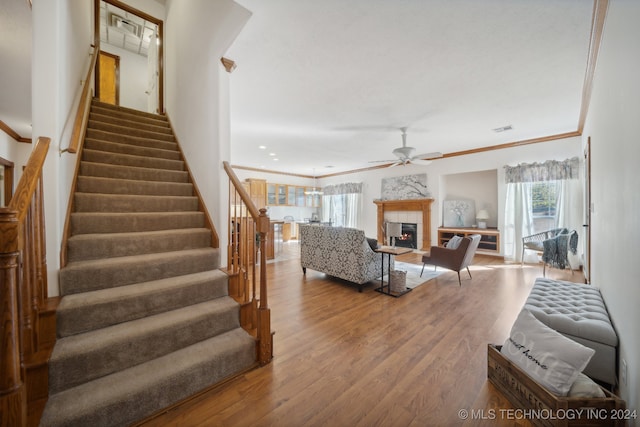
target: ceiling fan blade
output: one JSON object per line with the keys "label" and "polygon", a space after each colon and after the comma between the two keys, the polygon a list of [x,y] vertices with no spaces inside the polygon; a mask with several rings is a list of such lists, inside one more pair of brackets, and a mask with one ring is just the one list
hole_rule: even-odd
{"label": "ceiling fan blade", "polygon": [[394,167],[398,165],[403,164],[403,162],[401,161],[397,161],[388,166],[388,168]]}
{"label": "ceiling fan blade", "polygon": [[395,162],[398,160],[396,159],[387,159],[389,160],[384,160],[370,161],[367,163],[384,163]]}
{"label": "ceiling fan blade", "polygon": [[432,163],[432,161],[431,160],[413,159],[409,162],[416,165],[428,165]]}
{"label": "ceiling fan blade", "polygon": [[440,152],[433,152],[429,153],[419,154],[412,157],[412,159],[431,159],[442,158],[443,154]]}

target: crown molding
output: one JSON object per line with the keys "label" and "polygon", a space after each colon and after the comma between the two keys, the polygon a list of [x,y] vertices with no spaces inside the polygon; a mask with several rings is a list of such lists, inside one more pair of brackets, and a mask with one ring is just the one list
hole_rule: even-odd
{"label": "crown molding", "polygon": [[593,86],[593,82],[599,49],[603,34],[605,21],[609,0],[594,0],[594,5],[592,17],[592,25],[590,37],[588,56],[583,86],[580,114],[578,124],[578,130],[581,134],[585,124]]}

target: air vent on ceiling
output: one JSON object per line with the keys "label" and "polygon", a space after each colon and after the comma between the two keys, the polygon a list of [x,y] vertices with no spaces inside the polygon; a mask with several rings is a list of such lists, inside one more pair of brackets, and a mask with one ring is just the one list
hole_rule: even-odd
{"label": "air vent on ceiling", "polygon": [[133,35],[137,37],[140,37],[142,33],[142,25],[136,23],[132,21],[114,13],[110,13],[109,18],[109,25],[119,29],[126,33]]}
{"label": "air vent on ceiling", "polygon": [[509,125],[505,126],[493,129],[493,131],[498,133],[510,130],[513,130],[512,125]]}

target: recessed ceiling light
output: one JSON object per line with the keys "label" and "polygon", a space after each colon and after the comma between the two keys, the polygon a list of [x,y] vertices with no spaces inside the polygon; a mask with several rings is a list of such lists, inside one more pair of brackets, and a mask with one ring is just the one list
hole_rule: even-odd
{"label": "recessed ceiling light", "polygon": [[277,161],[280,159],[277,158],[273,158],[273,161]]}
{"label": "recessed ceiling light", "polygon": [[494,132],[498,133],[506,131],[511,130],[513,129],[512,125],[507,125],[505,126],[493,129]]}
{"label": "recessed ceiling light", "polygon": [[269,156],[276,156],[276,153],[272,153],[274,152],[270,153],[269,152]]}
{"label": "recessed ceiling light", "polygon": [[325,168],[332,168],[336,167],[332,165],[329,165],[325,166]]}
{"label": "recessed ceiling light", "polygon": [[261,145],[257,148],[264,150],[268,147],[265,147],[267,146]]}

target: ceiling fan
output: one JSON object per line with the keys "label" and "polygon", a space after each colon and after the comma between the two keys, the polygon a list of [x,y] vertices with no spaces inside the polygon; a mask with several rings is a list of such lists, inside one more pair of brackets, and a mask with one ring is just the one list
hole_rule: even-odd
{"label": "ceiling fan", "polygon": [[444,155],[439,152],[435,152],[413,155],[412,154],[415,150],[415,148],[406,145],[406,127],[400,129],[402,133],[402,147],[395,148],[392,152],[398,159],[374,161],[368,163],[379,163],[394,162],[388,167],[393,167],[401,164],[406,166],[407,164],[426,165],[431,163],[431,159],[440,158]]}

